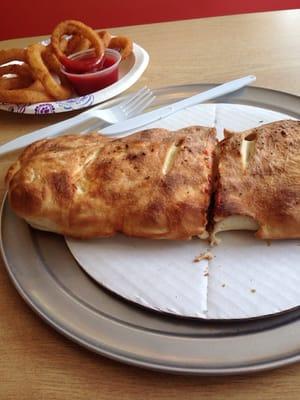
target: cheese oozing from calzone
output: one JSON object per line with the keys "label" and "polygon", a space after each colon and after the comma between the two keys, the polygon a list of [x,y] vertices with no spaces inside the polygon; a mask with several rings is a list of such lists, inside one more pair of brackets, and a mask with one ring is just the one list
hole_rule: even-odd
{"label": "cheese oozing from calzone", "polygon": [[163,129],[152,129],[139,132],[121,139],[113,139],[97,134],[63,136],[52,139],[39,141],[26,148],[19,159],[9,170],[6,178],[10,205],[15,212],[34,227],[79,238],[109,237],[120,231],[126,235],[160,239],[189,239],[194,236],[206,237],[207,214],[212,192],[213,178],[213,161],[216,138],[215,129],[195,126],[173,132]]}

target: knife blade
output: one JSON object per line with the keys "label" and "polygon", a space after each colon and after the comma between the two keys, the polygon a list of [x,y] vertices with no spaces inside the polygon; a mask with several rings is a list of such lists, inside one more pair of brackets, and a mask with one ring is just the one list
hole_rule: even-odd
{"label": "knife blade", "polygon": [[231,81],[190,97],[171,104],[152,111],[150,111],[124,121],[113,124],[101,130],[101,134],[109,135],[113,135],[127,132],[137,128],[142,128],[142,127],[158,120],[166,117],[178,111],[203,102],[217,98],[240,89],[248,85],[256,80],[255,76],[251,75],[235,80]]}

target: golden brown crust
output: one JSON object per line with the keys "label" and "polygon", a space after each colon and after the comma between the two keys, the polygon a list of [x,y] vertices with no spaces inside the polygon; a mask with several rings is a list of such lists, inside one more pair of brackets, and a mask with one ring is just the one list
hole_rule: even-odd
{"label": "golden brown crust", "polygon": [[[300,121],[286,120],[276,122],[243,132],[230,135],[218,144],[219,159],[217,189],[215,199],[214,221],[217,222],[230,215],[246,215],[257,221],[260,227],[256,234],[257,237],[264,239],[283,239],[300,237]],[[241,148],[250,144],[248,155],[242,157]]]}
{"label": "golden brown crust", "polygon": [[9,198],[11,206],[17,214],[36,227],[76,237],[86,238],[112,236],[117,232],[122,232],[128,235],[150,238],[188,239],[193,236],[204,234],[207,221],[207,214],[212,188],[212,174],[213,154],[216,142],[214,128],[191,127],[174,132],[161,129],[146,130],[121,139],[112,140],[97,134],[67,136],[37,142],[25,149],[17,162],[9,169],[6,179],[9,190]]}

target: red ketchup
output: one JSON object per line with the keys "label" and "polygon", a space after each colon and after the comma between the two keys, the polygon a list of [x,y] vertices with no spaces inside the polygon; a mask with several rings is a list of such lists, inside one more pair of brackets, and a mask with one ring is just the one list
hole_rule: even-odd
{"label": "red ketchup", "polygon": [[112,49],[106,49],[102,59],[95,57],[93,50],[88,50],[77,54],[68,58],[62,59],[61,62],[63,63],[62,72],[72,84],[78,94],[83,95],[100,90],[112,84],[118,80],[118,67],[122,56],[116,51]]}
{"label": "red ketchup", "polygon": [[61,58],[61,62],[65,68],[67,72],[73,73],[75,74],[93,72],[97,70],[101,65],[103,58],[104,57],[99,58],[89,53],[86,53],[73,58],[68,58],[70,57],[65,56]]}

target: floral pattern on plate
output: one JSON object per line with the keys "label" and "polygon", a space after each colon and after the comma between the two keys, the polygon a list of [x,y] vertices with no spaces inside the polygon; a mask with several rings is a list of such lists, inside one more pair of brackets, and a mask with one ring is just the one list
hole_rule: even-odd
{"label": "floral pattern on plate", "polygon": [[89,106],[93,104],[94,104],[94,95],[89,94],[84,96],[69,99],[62,102],[58,102],[58,107],[62,107],[65,111],[69,111],[78,109]]}

